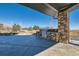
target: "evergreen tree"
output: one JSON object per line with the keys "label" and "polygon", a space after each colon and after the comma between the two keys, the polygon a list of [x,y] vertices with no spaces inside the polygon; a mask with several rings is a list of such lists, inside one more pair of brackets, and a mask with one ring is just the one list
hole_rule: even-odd
{"label": "evergreen tree", "polygon": [[33,25],[33,30],[39,30],[41,28],[39,26],[35,25],[34,27]]}
{"label": "evergreen tree", "polygon": [[19,24],[14,24],[12,29],[14,33],[15,32],[20,31],[21,27]]}
{"label": "evergreen tree", "polygon": [[0,24],[0,30],[3,30],[4,25],[2,24]]}

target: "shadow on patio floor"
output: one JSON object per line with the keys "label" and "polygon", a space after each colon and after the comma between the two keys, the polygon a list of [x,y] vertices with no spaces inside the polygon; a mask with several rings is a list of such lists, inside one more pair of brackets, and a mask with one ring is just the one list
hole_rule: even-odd
{"label": "shadow on patio floor", "polygon": [[56,42],[51,40],[47,40],[37,37],[33,35],[26,35],[22,36],[20,34],[19,36],[15,35],[13,36],[0,36],[0,55],[3,56],[32,56],[37,54],[52,46],[56,44]]}

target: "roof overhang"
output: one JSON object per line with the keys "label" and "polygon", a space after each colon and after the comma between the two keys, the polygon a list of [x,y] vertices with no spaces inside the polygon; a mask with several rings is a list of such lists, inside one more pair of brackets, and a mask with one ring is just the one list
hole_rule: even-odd
{"label": "roof overhang", "polygon": [[57,17],[58,16],[58,12],[67,11],[68,9],[68,12],[73,11],[71,10],[75,9],[75,7],[79,6],[79,4],[75,3],[20,3],[23,5],[31,8],[43,13],[48,15],[51,16],[56,16]]}
{"label": "roof overhang", "polygon": [[79,4],[77,4],[71,7],[67,10],[68,12],[68,13],[78,8],[79,8]]}
{"label": "roof overhang", "polygon": [[33,9],[43,13],[48,15],[51,16],[57,16],[58,12],[57,10],[47,3],[20,3],[25,6]]}

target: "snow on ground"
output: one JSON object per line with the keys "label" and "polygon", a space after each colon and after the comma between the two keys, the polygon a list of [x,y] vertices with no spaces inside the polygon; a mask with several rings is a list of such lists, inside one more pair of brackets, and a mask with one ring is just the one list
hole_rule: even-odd
{"label": "snow on ground", "polygon": [[16,35],[32,35],[34,33],[19,33]]}
{"label": "snow on ground", "polygon": [[79,37],[70,37],[70,43],[74,44],[79,46]]}

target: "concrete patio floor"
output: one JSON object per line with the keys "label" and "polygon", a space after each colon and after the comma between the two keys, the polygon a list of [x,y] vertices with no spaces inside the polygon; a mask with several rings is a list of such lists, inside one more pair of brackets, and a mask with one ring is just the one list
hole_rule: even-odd
{"label": "concrete patio floor", "polygon": [[74,45],[70,44],[57,43],[57,44],[51,47],[40,53],[35,56],[79,56],[79,46]]}

